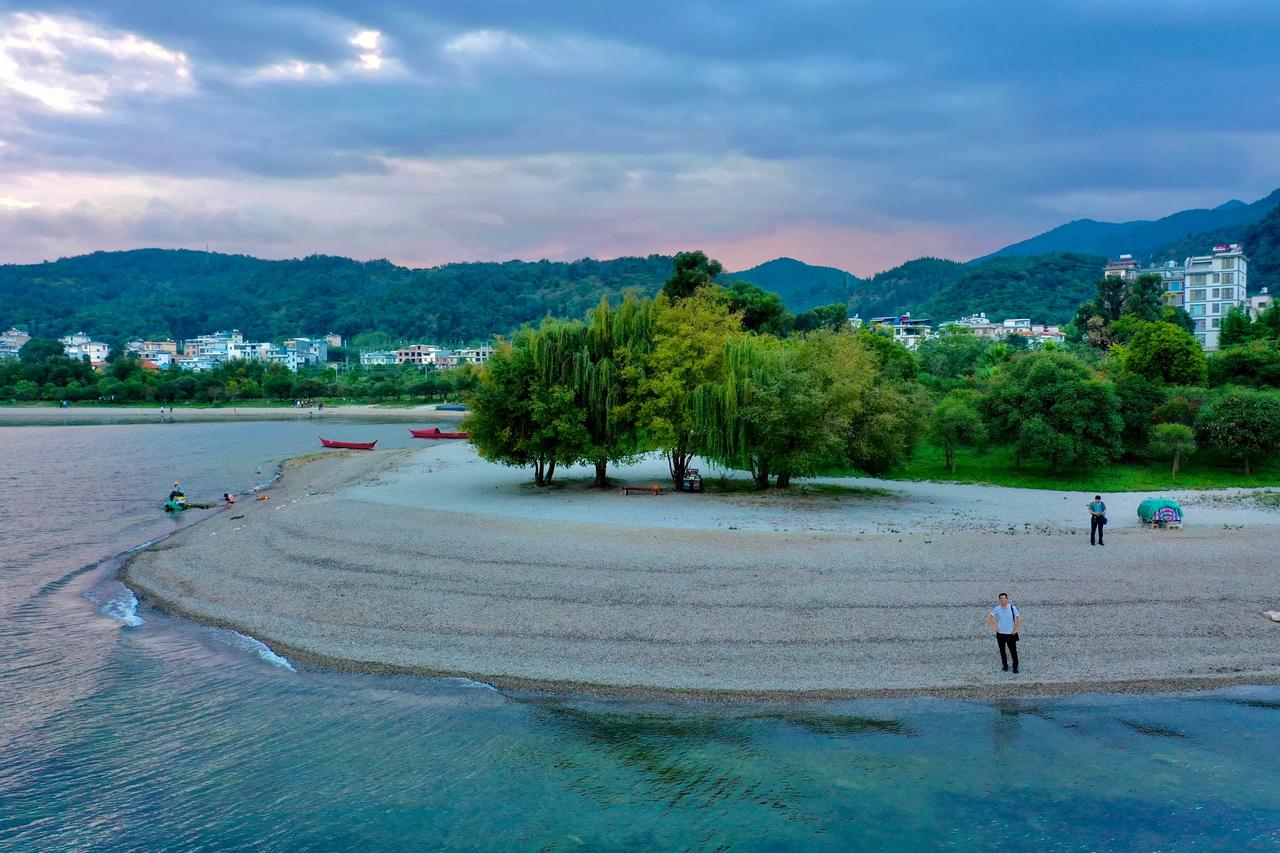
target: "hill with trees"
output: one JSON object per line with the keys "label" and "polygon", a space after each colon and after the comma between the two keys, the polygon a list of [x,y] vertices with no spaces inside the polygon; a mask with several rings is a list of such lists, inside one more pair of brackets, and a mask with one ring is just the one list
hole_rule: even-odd
{"label": "hill with trees", "polygon": [[721,276],[726,280],[746,280],[764,289],[778,294],[792,312],[803,312],[815,307],[838,303],[847,303],[854,290],[863,283],[857,276],[836,268],[812,265],[784,256],[746,270]]}

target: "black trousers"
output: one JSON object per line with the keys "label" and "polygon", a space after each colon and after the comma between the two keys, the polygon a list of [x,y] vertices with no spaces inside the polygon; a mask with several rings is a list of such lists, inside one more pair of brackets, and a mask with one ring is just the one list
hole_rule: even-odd
{"label": "black trousers", "polygon": [[1091,527],[1090,532],[1091,544],[1094,544],[1095,534],[1098,543],[1101,544],[1103,542],[1104,522],[1104,518],[1100,516],[1091,516]]}
{"label": "black trousers", "polygon": [[1009,662],[1006,656],[1006,647],[1012,660],[1012,665],[1016,670],[1019,666],[1019,662],[1017,650],[1017,646],[1018,634],[1010,634],[996,633],[996,637],[1002,664],[1007,667]]}

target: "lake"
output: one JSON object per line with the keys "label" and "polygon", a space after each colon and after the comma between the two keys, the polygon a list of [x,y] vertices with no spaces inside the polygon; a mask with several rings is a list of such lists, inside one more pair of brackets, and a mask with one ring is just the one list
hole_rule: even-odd
{"label": "lake", "polygon": [[[317,423],[297,422],[0,427],[0,849],[118,849],[802,850],[1023,848],[1039,850],[1258,849],[1280,847],[1280,687],[1249,687],[1180,695],[1088,695],[995,703],[920,698],[812,704],[726,704],[639,701],[500,692],[468,680],[361,676],[302,668],[248,637],[170,617],[141,603],[114,579],[122,553],[199,519],[199,510],[172,519],[159,509],[175,478],[197,502],[267,483],[283,458],[319,451]],[[325,437],[379,441],[379,448],[414,447],[404,425],[325,421]]]}

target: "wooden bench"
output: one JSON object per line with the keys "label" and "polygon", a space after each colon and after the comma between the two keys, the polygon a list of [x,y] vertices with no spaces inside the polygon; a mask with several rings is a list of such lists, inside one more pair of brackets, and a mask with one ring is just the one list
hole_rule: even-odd
{"label": "wooden bench", "polygon": [[628,495],[634,492],[648,492],[655,496],[661,494],[661,487],[655,484],[651,486],[622,486],[622,495]]}

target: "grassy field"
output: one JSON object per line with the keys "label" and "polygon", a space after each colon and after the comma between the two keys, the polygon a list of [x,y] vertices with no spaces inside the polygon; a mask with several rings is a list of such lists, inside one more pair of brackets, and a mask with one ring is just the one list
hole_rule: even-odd
{"label": "grassy field", "polygon": [[1052,472],[1047,463],[1025,461],[1020,469],[1015,469],[1011,450],[1002,446],[984,453],[965,450],[958,451],[956,471],[953,475],[946,468],[942,449],[923,443],[904,467],[887,475],[887,479],[922,480],[991,484],[1016,487],[1097,492],[1146,491],[1240,487],[1280,486],[1280,464],[1273,460],[1269,462],[1254,461],[1251,475],[1245,476],[1239,462],[1205,451],[1184,460],[1176,481],[1172,478],[1169,461],[1162,460],[1145,463],[1118,463],[1091,469],[1064,469],[1057,473]]}

